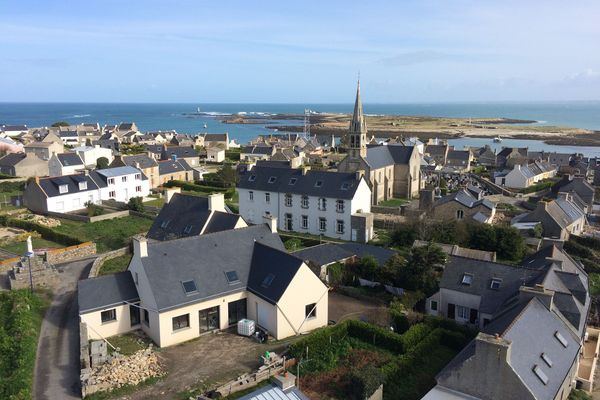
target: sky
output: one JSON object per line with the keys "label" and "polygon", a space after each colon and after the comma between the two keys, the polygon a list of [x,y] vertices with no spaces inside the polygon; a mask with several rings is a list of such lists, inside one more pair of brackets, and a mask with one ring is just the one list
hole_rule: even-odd
{"label": "sky", "polygon": [[600,100],[600,1],[509,0],[443,1],[422,0],[384,1],[158,1],[154,0],[12,1],[0,0],[0,102],[168,102],[215,103],[352,103],[359,71],[364,103]]}

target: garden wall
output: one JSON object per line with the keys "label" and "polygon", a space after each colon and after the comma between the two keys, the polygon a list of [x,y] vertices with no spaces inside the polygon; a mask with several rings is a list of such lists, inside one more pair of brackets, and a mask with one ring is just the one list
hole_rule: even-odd
{"label": "garden wall", "polygon": [[95,255],[96,253],[96,244],[93,242],[85,242],[78,245],[69,246],[64,248],[56,249],[49,250],[45,252],[46,261],[52,264],[57,264],[66,262]]}
{"label": "garden wall", "polygon": [[98,257],[93,263],[87,278],[92,278],[97,276],[99,271],[101,267],[107,260],[111,259],[131,253],[129,246],[105,253]]}
{"label": "garden wall", "polygon": [[123,211],[116,211],[101,215],[89,217],[90,216],[66,213],[48,212],[44,214],[54,217],[83,222],[89,222],[91,223],[111,219],[125,217],[130,215],[130,210],[125,210]]}

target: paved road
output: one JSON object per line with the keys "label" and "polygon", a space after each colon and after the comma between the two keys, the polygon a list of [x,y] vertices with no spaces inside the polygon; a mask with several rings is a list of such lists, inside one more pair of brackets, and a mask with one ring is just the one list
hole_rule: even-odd
{"label": "paved road", "polygon": [[79,359],[79,333],[76,291],[77,281],[89,272],[93,259],[88,259],[55,266],[61,273],[62,278],[60,287],[54,290],[54,297],[42,323],[34,376],[33,399],[38,400],[71,399],[80,399],[79,374],[80,370]]}

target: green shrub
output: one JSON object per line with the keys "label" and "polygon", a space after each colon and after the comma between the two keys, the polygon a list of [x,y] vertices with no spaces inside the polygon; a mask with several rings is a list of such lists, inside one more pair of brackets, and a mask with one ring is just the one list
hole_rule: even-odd
{"label": "green shrub", "polygon": [[404,349],[411,349],[423,340],[431,331],[431,327],[428,325],[423,323],[419,323],[412,326],[405,332],[401,335],[401,339]]}
{"label": "green shrub", "polygon": [[376,346],[397,354],[402,353],[404,349],[402,337],[403,336],[388,330],[362,321],[350,320],[345,322],[347,326],[348,335],[362,341]]}
{"label": "green shrub", "polygon": [[175,180],[167,182],[162,186],[169,187],[180,187],[185,190],[209,194],[217,192],[220,193],[224,193],[226,199],[230,199],[232,196],[235,189],[231,190],[221,187],[202,185],[195,184],[193,183]]}
{"label": "green shrub", "polygon": [[349,379],[350,383],[349,388],[349,394],[351,399],[358,400],[363,400],[370,397],[379,387],[384,382],[385,376],[381,370],[381,369],[373,365],[368,365],[360,369],[353,368],[349,375]]}
{"label": "green shrub", "polygon": [[285,249],[291,252],[298,250],[302,247],[302,243],[300,239],[296,238],[291,238],[293,239],[289,239],[284,242]]}
{"label": "green shrub", "polygon": [[132,210],[133,211],[141,212],[143,213],[145,209],[143,202],[143,198],[141,197],[134,197],[130,198],[127,205],[128,209]]}

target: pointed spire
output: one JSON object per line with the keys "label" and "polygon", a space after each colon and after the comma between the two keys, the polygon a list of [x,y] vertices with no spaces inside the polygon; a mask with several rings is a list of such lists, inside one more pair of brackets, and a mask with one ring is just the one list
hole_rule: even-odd
{"label": "pointed spire", "polygon": [[352,120],[350,126],[350,132],[357,132],[366,133],[367,130],[363,114],[363,110],[362,105],[360,94],[360,76],[357,83],[357,89],[355,103]]}

